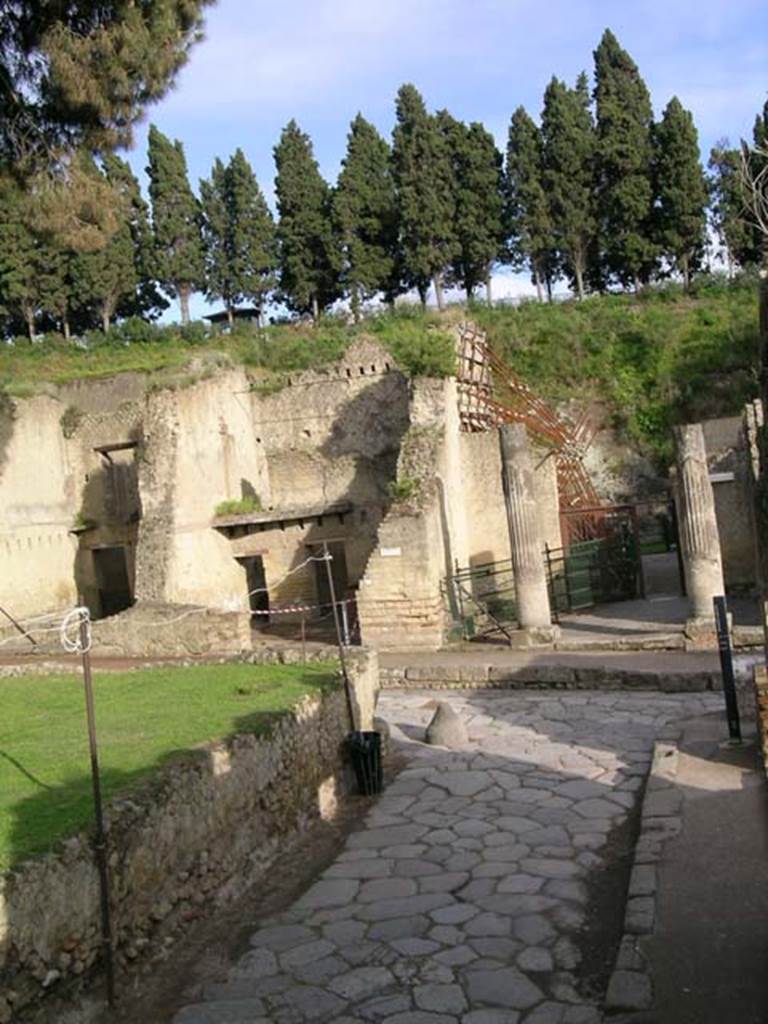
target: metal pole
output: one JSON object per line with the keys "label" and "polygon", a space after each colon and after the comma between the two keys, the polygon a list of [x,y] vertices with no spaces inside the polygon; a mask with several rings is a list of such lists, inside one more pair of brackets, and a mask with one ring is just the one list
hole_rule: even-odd
{"label": "metal pole", "polygon": [[338,611],[336,603],[335,587],[331,569],[331,558],[326,541],[323,543],[323,551],[325,560],[335,628],[343,681],[351,727],[353,731],[357,730],[349,680],[347,669]]}
{"label": "metal pole", "polygon": [[0,607],[0,611],[22,635],[29,639],[33,646],[37,646],[37,641],[26,631],[14,617],[1,606]]}
{"label": "metal pole", "polygon": [[306,621],[305,614],[302,610],[301,617],[301,630],[300,634],[301,638],[302,654],[302,662],[306,665]]}
{"label": "metal pole", "polygon": [[729,733],[731,740],[741,744],[742,738],[739,712],[735,684],[735,678],[727,615],[726,600],[724,596],[717,596],[713,599],[719,651]]}
{"label": "metal pole", "polygon": [[80,636],[91,768],[96,831],[94,846],[100,885],[100,902],[102,943],[104,951],[108,1003],[111,1009],[115,1007],[115,987],[108,871],[106,853],[106,839],[104,825],[95,720],[89,644],[89,633],[86,619],[82,618],[80,624]]}
{"label": "metal pole", "polygon": [[687,589],[684,564],[681,547],[678,521],[676,503],[673,499],[669,504],[669,508],[673,533],[678,571],[680,589],[682,598],[687,596]]}
{"label": "metal pole", "polygon": [[635,506],[631,506],[630,517],[631,517],[632,539],[636,564],[636,578],[639,589],[639,595],[641,599],[645,600],[647,595],[642,557],[640,534],[637,510]]}
{"label": "metal pole", "polygon": [[345,646],[350,647],[350,637],[347,606],[346,601],[340,602],[343,637]]}

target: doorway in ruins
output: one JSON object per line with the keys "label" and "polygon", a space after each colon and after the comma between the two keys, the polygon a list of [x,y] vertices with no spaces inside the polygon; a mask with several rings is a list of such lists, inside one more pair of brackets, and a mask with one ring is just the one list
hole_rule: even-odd
{"label": "doorway in ruins", "polygon": [[98,595],[99,612],[102,618],[114,615],[130,607],[133,603],[133,598],[126,547],[122,544],[91,549],[94,573]]}
{"label": "doorway in ruins", "polygon": [[265,626],[269,624],[269,598],[266,581],[266,576],[263,558],[260,554],[239,558],[238,561],[245,571],[248,600],[248,604],[251,614],[251,621],[254,626]]}
{"label": "doorway in ruins", "polygon": [[336,602],[346,601],[349,595],[349,581],[345,545],[344,541],[329,541],[324,544],[314,544],[308,545],[310,554],[317,559],[314,563],[317,599],[320,615],[331,612],[332,598],[327,563],[323,557],[326,547],[331,559],[330,563],[331,575]]}

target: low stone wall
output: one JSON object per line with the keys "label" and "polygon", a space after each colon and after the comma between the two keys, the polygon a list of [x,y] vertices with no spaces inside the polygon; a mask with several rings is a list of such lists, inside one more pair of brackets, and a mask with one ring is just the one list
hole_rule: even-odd
{"label": "low stone wall", "polygon": [[671,672],[591,667],[577,668],[564,665],[532,665],[514,668],[507,668],[484,665],[441,666],[436,665],[405,668],[381,668],[380,674],[382,688],[421,689],[515,688],[568,689],[643,689],[667,692],[691,692],[721,689],[722,684],[719,672]]}
{"label": "low stone wall", "polygon": [[[315,818],[332,816],[339,796],[347,790],[349,778],[343,743],[349,728],[347,704],[342,687],[321,696],[307,697],[293,712],[279,719],[268,739],[244,734],[197,750],[162,769],[129,795],[112,801],[108,809],[108,848],[118,977],[124,982],[130,965],[155,957],[208,908],[229,902],[255,883],[291,840]],[[24,862],[0,878],[0,1022],[59,1021],[78,999],[82,1021],[90,1020],[100,1006],[100,997],[88,994],[100,972],[99,887],[90,839],[83,834],[64,841],[54,852]],[[371,729],[378,685],[376,653],[358,650],[348,661],[358,725]]]}
{"label": "low stone wall", "polygon": [[768,775],[768,670],[763,666],[756,666],[754,673],[755,698],[758,739],[759,746],[762,754],[765,771]]}
{"label": "low stone wall", "polygon": [[94,650],[105,656],[191,656],[209,653],[234,654],[251,648],[250,617],[248,613],[218,611],[197,606],[161,605],[139,603],[119,615],[97,621],[93,625]]}
{"label": "low stone wall", "polygon": [[[237,655],[252,649],[250,615],[246,612],[229,612],[192,605],[179,605],[142,602],[116,615],[92,622],[93,654],[105,657],[197,657],[210,654]],[[34,654],[38,656],[61,656],[62,648],[58,631],[38,634]],[[30,655],[30,642],[20,635],[17,639],[7,623],[4,627],[2,652],[6,655]]]}

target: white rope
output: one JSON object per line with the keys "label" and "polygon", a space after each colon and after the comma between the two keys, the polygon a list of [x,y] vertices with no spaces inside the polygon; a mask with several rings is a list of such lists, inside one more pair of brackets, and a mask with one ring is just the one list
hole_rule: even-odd
{"label": "white rope", "polygon": [[[80,654],[90,651],[92,646],[92,633],[89,609],[85,607],[77,607],[65,614],[60,627],[60,639],[62,647],[69,653]],[[84,622],[86,637],[84,646],[80,628]]]}
{"label": "white rope", "polygon": [[[0,648],[24,638],[35,639],[42,634],[57,633],[62,646],[68,653],[83,653],[92,649],[92,625],[88,607],[79,606],[64,612],[53,612],[31,617],[20,621],[18,629],[0,642]],[[303,562],[291,569],[272,585],[250,591],[247,596],[274,591],[288,579],[312,562],[333,562],[333,555],[327,554],[308,556]],[[217,611],[206,606],[191,609],[171,618],[136,623],[138,628],[170,626],[192,616]],[[279,614],[295,610],[287,608],[275,608],[262,612],[252,612],[252,614]],[[84,620],[86,624],[87,642],[84,649],[80,637],[80,626]],[[325,606],[320,604],[295,607],[296,611],[311,611]],[[0,623],[0,629],[12,629],[11,624]],[[336,601],[337,605],[352,603],[347,601]],[[250,611],[241,604],[239,610]]]}
{"label": "white rope", "polygon": [[268,587],[257,588],[248,592],[247,597],[260,593],[267,593],[275,590],[282,585],[283,582],[312,562],[325,562],[332,561],[333,557],[328,552],[328,555],[314,556],[310,556],[297,566],[290,570],[282,577]]}
{"label": "white rope", "polygon": [[23,629],[13,633],[0,642],[0,647],[4,646],[11,643],[16,643],[21,639],[27,638],[36,639],[40,634],[51,633],[59,634],[61,626],[59,623],[50,627],[38,627],[31,630]]}

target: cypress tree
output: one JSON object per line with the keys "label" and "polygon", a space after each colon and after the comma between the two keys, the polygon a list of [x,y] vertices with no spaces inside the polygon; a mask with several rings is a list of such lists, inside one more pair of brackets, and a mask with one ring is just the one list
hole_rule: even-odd
{"label": "cypress tree", "polygon": [[550,209],[544,185],[543,145],[540,131],[522,106],[516,109],[512,117],[509,130],[504,183],[505,197],[505,218],[509,261],[513,266],[530,268],[540,302],[545,285],[549,294],[556,265]]}
{"label": "cypress tree", "polygon": [[443,285],[445,274],[458,254],[458,245],[455,233],[455,187],[450,152],[434,118],[427,113],[422,97],[412,84],[404,84],[398,92],[396,103],[396,125],[393,135],[393,166],[399,217],[399,232],[403,266],[408,284],[417,287],[424,303],[430,280],[434,286],[438,307],[443,308]]}
{"label": "cypress tree", "polygon": [[648,91],[636,65],[611,32],[606,30],[595,53],[595,89],[597,136],[597,195],[601,257],[606,274],[614,275],[623,285],[646,283],[655,267],[656,253],[652,218],[654,201],[652,178],[652,110]]}
{"label": "cypress tree", "polygon": [[233,311],[242,299],[251,298],[260,310],[273,284],[276,261],[274,225],[271,214],[251,168],[242,151],[238,148],[226,168],[217,158],[209,180],[201,182],[204,243],[206,263],[206,291],[209,297],[224,300],[230,325],[234,322]]}
{"label": "cypress tree", "polygon": [[379,292],[388,292],[394,275],[397,240],[397,214],[389,145],[359,112],[351,124],[347,139],[347,147],[333,200],[334,216],[341,245],[343,262],[342,283],[348,296],[355,321],[359,320],[361,303]]}
{"label": "cypress tree", "polygon": [[277,232],[279,251],[279,285],[282,296],[291,309],[301,313],[311,313],[316,322],[321,312],[339,296],[339,279],[340,261],[332,225],[330,188],[320,174],[309,137],[301,131],[295,120],[291,120],[282,133],[274,152],[277,173],[275,187],[279,217]]}
{"label": "cypress tree", "polygon": [[157,277],[162,287],[179,298],[182,324],[189,323],[189,296],[203,284],[204,275],[199,204],[189,185],[183,147],[179,141],[172,142],[152,124],[149,133],[148,161],[149,191],[151,200]]}
{"label": "cypress tree", "polygon": [[673,97],[665,109],[662,119],[654,128],[655,168],[657,200],[656,218],[660,251],[683,276],[685,287],[689,288],[691,273],[700,265],[705,246],[707,190],[700,159],[697,134],[691,113],[683,108],[677,97]]}
{"label": "cypress tree", "polygon": [[66,340],[71,340],[71,313],[82,295],[82,284],[78,276],[78,255],[70,250],[57,248],[51,245],[45,247],[45,264],[42,268],[39,280],[40,294],[40,309],[55,318]]}
{"label": "cypress tree", "polygon": [[590,249],[594,241],[596,229],[594,194],[594,163],[595,139],[586,74],[581,74],[574,89],[569,89],[564,83],[553,77],[545,92],[541,126],[544,156],[543,181],[548,200],[553,232],[563,265],[579,298],[584,297]]}
{"label": "cypress tree", "polygon": [[235,301],[251,300],[260,310],[275,285],[277,264],[276,239],[274,220],[251,167],[242,151],[238,148],[233,155],[227,168],[228,201],[230,226],[229,239],[231,278]]}
{"label": "cypress tree", "polygon": [[142,195],[139,183],[127,162],[113,154],[106,154],[102,161],[107,182],[122,199],[122,216],[127,219],[133,244],[134,262],[137,284],[135,289],[121,298],[116,311],[117,317],[142,316],[153,317],[168,307],[169,303],[161,294],[156,284],[155,273],[154,243],[148,205]]}
{"label": "cypress tree", "polygon": [[[92,252],[81,253],[76,256],[73,276],[77,284],[77,297],[81,306],[94,310],[104,333],[108,332],[121,298],[134,292],[138,283],[133,242],[129,221],[129,203],[118,187],[110,186],[111,203],[118,226],[104,246]],[[93,160],[82,157],[82,168],[95,179],[107,180]]]}
{"label": "cypress tree", "polygon": [[216,157],[209,178],[200,181],[200,198],[202,214],[202,233],[205,268],[205,292],[208,299],[220,299],[224,302],[230,326],[233,322],[234,289],[231,281],[227,175],[225,165]]}
{"label": "cypress tree", "polygon": [[487,301],[491,304],[491,270],[494,262],[499,258],[503,235],[502,157],[497,149],[492,135],[477,121],[467,125],[454,119],[446,110],[437,113],[438,125],[445,138],[452,159],[455,188],[455,215],[454,228],[457,244],[457,253],[453,265],[453,275],[465,290],[468,299],[472,298],[475,288],[481,284],[485,284]]}
{"label": "cypress tree", "polygon": [[30,342],[34,341],[35,319],[41,307],[42,279],[47,261],[38,241],[29,227],[29,211],[26,197],[15,183],[6,177],[0,180],[0,304],[10,314],[23,320]]}

